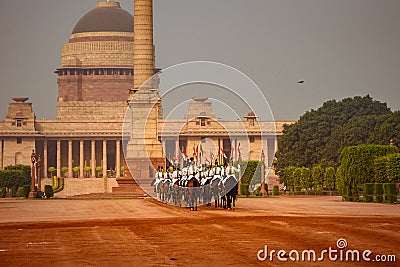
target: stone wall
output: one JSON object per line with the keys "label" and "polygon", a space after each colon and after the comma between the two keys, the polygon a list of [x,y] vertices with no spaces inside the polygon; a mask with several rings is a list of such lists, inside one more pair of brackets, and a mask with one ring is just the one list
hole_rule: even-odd
{"label": "stone wall", "polygon": [[3,158],[3,167],[16,164],[31,165],[30,157],[34,148],[35,150],[35,138],[31,137],[20,137],[23,143],[17,144],[17,137],[4,137]]}
{"label": "stone wall", "polygon": [[[104,187],[104,182],[103,178],[64,178],[64,190],[60,192],[55,194],[55,197],[61,198],[70,197],[78,195],[97,193],[107,193],[112,193],[112,187],[117,187],[118,185],[115,178],[107,178],[107,188],[106,192],[105,192]],[[50,178],[42,179],[42,190],[43,192],[45,184],[52,185],[54,181]]]}

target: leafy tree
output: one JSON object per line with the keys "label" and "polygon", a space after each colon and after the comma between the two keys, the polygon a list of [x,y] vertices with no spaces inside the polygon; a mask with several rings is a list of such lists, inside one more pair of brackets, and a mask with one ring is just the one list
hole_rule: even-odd
{"label": "leafy tree", "polygon": [[[260,161],[252,160],[248,160],[250,161],[242,161],[241,169],[245,172],[242,175],[242,183],[245,184],[256,183],[260,183],[261,181],[261,166]],[[252,181],[252,180],[254,176],[254,181]]]}
{"label": "leafy tree", "polygon": [[380,144],[384,145],[388,144],[391,139],[392,139],[394,144],[397,146],[400,144],[400,111],[396,111],[392,113],[386,116],[385,116],[381,118],[386,120],[382,121],[384,122],[376,126],[373,133],[371,136],[369,141],[372,143]]}
{"label": "leafy tree", "polygon": [[307,190],[311,188],[313,184],[312,181],[311,174],[311,170],[309,168],[303,167],[301,169],[300,183],[301,187],[306,189]]}
{"label": "leafy tree", "polygon": [[294,169],[293,178],[295,188],[296,187],[300,187],[301,185],[301,181],[300,183],[302,174],[302,168],[298,167],[296,167],[295,171]]}
{"label": "leafy tree", "polygon": [[19,170],[23,172],[23,179],[28,183],[26,184],[30,184],[31,178],[31,166],[27,165],[23,165],[19,164],[20,165],[12,165],[5,167],[5,170],[14,170],[18,171]]}
{"label": "leafy tree", "polygon": [[333,167],[329,167],[325,169],[324,178],[325,179],[324,184],[325,187],[331,190],[334,190],[336,186],[335,185],[336,180],[335,173],[335,169]]}
{"label": "leafy tree", "polygon": [[25,174],[22,170],[11,170],[7,169],[5,170],[0,172],[0,187],[5,187],[9,189],[13,187],[21,187],[24,185],[29,185],[30,183],[30,177],[28,180]]}
{"label": "leafy tree", "polygon": [[280,182],[285,184],[287,187],[294,188],[295,184],[295,173],[296,167],[294,166],[290,166],[286,168],[285,168],[284,172],[284,176],[282,176],[283,180],[280,181]]}
{"label": "leafy tree", "polygon": [[324,182],[324,169],[319,165],[317,165],[312,168],[312,179],[313,185],[315,188],[320,185],[322,186]]}
{"label": "leafy tree", "polygon": [[338,165],[338,161],[341,151],[345,146],[352,145],[356,145],[371,141],[370,134],[384,122],[391,113],[386,104],[373,100],[369,95],[362,97],[347,98],[340,101],[332,100],[324,103],[319,109],[306,112],[297,122],[291,125],[284,125],[283,134],[278,140],[278,150],[274,164],[276,171],[279,176],[283,175],[284,169],[289,166],[304,166],[310,168],[322,161],[335,163],[334,167]]}

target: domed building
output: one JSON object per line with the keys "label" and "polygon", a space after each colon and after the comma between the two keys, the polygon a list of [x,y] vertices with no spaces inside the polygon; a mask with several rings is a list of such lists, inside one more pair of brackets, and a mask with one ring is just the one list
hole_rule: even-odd
{"label": "domed building", "polygon": [[[129,146],[128,141],[122,140],[122,127],[128,101],[135,94],[140,93],[139,87],[147,78],[158,71],[155,67],[152,27],[152,17],[148,15],[149,11],[143,1],[135,1],[135,18],[127,11],[122,9],[118,2],[98,2],[95,8],[84,15],[73,28],[68,42],[62,46],[61,65],[55,72],[58,77],[57,119],[53,120],[38,120],[27,98],[17,97],[10,103],[4,121],[0,123],[0,170],[7,166],[18,164],[31,165],[32,149],[41,157],[42,186],[54,183],[50,176],[65,177],[64,190],[57,195],[60,197],[84,194],[117,191],[122,185],[117,183],[123,175],[121,170],[124,162],[123,148]],[[227,158],[237,159],[239,146],[245,158],[259,159],[263,140],[268,143],[267,160],[271,160],[277,148],[274,138],[282,133],[283,124],[292,122],[260,122],[252,111],[241,121],[220,122],[206,97],[196,97],[189,106],[185,119],[169,121],[162,119],[160,99],[157,103],[150,134],[146,129],[146,138],[151,135],[152,154],[157,155],[152,164],[168,165],[176,161],[183,152],[191,157],[192,151],[201,141],[207,153],[213,149],[215,154],[220,154],[219,161],[225,160],[218,151],[223,151]],[[156,80],[151,85],[152,94],[159,88]],[[260,137],[260,127],[267,129],[266,136]],[[102,179],[95,178],[108,176],[106,188]],[[234,136],[229,135],[226,129],[233,129]],[[135,23],[137,18],[140,21],[138,29]],[[134,27],[141,35],[135,36]],[[153,176],[150,168],[146,175]],[[49,171],[50,167],[55,169],[54,174]],[[144,17],[137,17],[141,10]],[[207,161],[205,155],[202,162]]]}

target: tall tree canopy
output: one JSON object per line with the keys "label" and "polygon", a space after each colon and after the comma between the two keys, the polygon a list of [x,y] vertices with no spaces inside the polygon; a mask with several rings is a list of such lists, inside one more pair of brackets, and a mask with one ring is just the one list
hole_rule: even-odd
{"label": "tall tree canopy", "polygon": [[334,166],[339,166],[337,164],[340,153],[344,147],[368,143],[387,144],[392,137],[396,144],[400,141],[400,136],[393,136],[395,130],[400,131],[400,112],[392,113],[385,103],[380,102],[373,99],[368,95],[364,97],[358,96],[351,98],[346,98],[340,101],[332,100],[325,102],[320,108],[306,112],[297,122],[291,125],[284,125],[283,134],[278,141],[278,146],[279,150],[276,154],[275,168],[278,175],[283,175],[283,170],[289,166],[302,166],[311,168],[321,162],[329,162]]}

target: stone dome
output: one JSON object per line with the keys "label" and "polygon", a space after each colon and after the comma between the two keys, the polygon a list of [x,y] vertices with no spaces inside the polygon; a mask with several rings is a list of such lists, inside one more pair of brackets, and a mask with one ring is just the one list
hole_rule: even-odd
{"label": "stone dome", "polygon": [[73,29],[72,34],[78,33],[93,32],[133,32],[133,16],[127,11],[121,8],[119,2],[98,2],[95,8],[86,14],[81,18]]}

